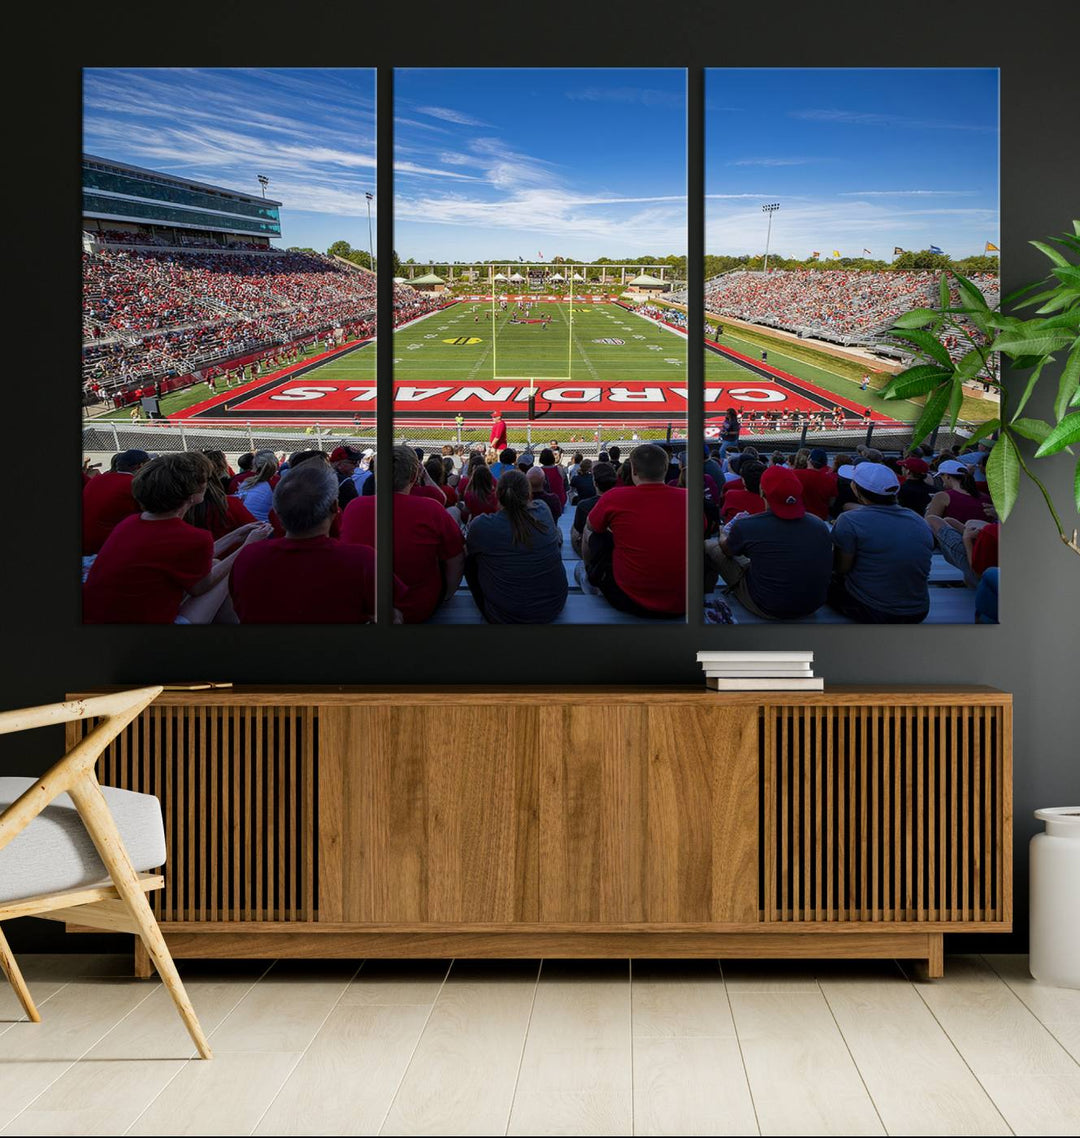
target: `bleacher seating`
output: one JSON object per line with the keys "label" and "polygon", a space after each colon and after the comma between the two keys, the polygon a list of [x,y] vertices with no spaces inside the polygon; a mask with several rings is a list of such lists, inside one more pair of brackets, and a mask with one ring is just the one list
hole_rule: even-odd
{"label": "bleacher seating", "polygon": [[[557,522],[563,535],[562,557],[567,576],[569,591],[565,607],[552,624],[684,624],[683,619],[664,619],[650,620],[623,613],[613,608],[602,595],[584,592],[576,579],[576,569],[582,560],[574,553],[570,540],[570,532],[574,516],[574,508],[568,505]],[[440,605],[428,623],[433,624],[457,624],[484,623],[468,587],[464,582],[452,598]]]}

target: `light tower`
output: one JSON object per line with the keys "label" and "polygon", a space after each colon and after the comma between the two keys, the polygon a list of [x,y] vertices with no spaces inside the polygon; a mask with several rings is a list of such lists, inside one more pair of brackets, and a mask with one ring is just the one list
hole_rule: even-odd
{"label": "light tower", "polygon": [[767,273],[768,260],[771,237],[771,222],[773,213],[780,208],[780,203],[770,203],[762,205],[762,211],[766,213],[768,217],[768,222],[767,239],[764,263],[764,272]]}
{"label": "light tower", "polygon": [[369,234],[369,264],[372,272],[375,272],[375,265],[372,236],[371,204],[374,195],[370,192],[365,192],[365,196],[367,205],[367,214]]}
{"label": "light tower", "polygon": [[262,193],[262,196],[265,200],[266,194],[266,187],[270,184],[270,178],[261,174],[256,177],[260,185]]}

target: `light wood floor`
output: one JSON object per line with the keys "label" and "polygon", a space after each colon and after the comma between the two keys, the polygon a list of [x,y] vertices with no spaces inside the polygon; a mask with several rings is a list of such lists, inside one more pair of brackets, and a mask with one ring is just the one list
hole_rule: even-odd
{"label": "light wood floor", "polygon": [[1077,1134],[1080,1126],[1080,993],[1035,985],[1020,956],[949,956],[944,981],[922,982],[892,962],[813,964],[626,961],[394,962],[184,962],[180,969],[216,1055],[212,1062],[193,1061],[191,1045],[160,983],[132,980],[126,957],[69,955],[20,958],[45,1022],[22,1022],[12,993],[0,983],[0,1130],[1,1134],[602,1134],[829,1134]]}

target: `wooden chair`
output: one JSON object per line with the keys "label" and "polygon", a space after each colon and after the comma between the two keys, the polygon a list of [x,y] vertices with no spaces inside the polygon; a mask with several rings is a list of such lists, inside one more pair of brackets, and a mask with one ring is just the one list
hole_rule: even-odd
{"label": "wooden chair", "polygon": [[[0,713],[0,734],[97,717],[102,720],[57,763],[16,797],[12,790],[31,780],[4,780],[11,803],[0,812],[0,920],[29,915],[139,935],[202,1059],[213,1056],[145,895],[164,884],[163,876],[144,871],[164,862],[164,837],[159,804],[154,796],[100,787],[94,769],[103,751],[163,690],[157,686],[87,699]],[[16,992],[31,1022],[41,1018],[0,928],[0,967]],[[114,814],[119,805],[131,819],[126,836],[129,845],[137,838],[142,849],[134,864]],[[10,844],[41,815],[36,836],[28,832],[22,844]]]}

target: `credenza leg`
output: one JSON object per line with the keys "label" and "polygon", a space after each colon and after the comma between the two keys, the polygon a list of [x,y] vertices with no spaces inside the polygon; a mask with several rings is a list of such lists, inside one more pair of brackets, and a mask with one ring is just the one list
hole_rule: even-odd
{"label": "credenza leg", "polygon": [[927,973],[930,980],[943,978],[944,972],[943,934],[928,934],[928,948]]}
{"label": "credenza leg", "polygon": [[141,938],[136,935],[135,940],[134,971],[135,977],[139,979],[149,979],[153,971],[149,954]]}

